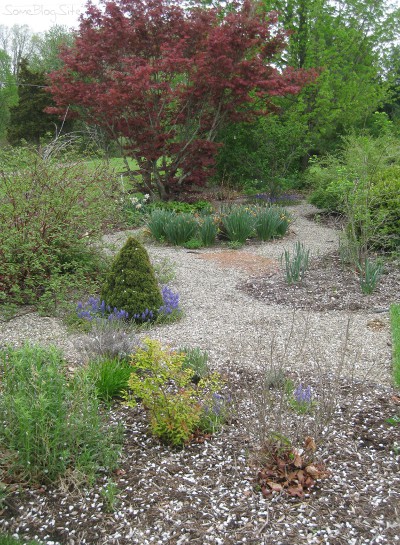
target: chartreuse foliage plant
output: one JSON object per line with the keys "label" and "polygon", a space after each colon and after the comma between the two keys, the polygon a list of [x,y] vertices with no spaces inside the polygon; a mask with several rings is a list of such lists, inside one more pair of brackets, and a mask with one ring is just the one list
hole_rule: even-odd
{"label": "chartreuse foliage plant", "polygon": [[[149,318],[156,319],[158,311],[163,306],[163,298],[146,250],[142,244],[130,236],[113,261],[111,267],[101,291],[101,300],[112,308],[123,309],[131,319],[137,316],[138,320],[145,321]],[[146,313],[145,319],[140,318]]]}
{"label": "chartreuse foliage plant", "polygon": [[18,149],[0,151],[0,302],[11,304],[40,304],[48,309],[58,304],[64,293],[72,287],[76,289],[95,281],[105,272],[106,261],[93,242],[99,240],[104,225],[113,220],[116,208],[112,180],[107,171],[101,168],[89,172],[82,162],[63,164],[58,156],[43,159],[34,150]]}
{"label": "chartreuse foliage plant", "polygon": [[[208,374],[199,380],[196,385],[193,381],[193,369],[185,367],[186,353],[164,349],[158,341],[147,339],[144,342],[145,348],[139,349],[131,356],[131,363],[135,369],[128,382],[129,389],[128,404],[132,406],[136,406],[138,398],[148,413],[151,432],[166,443],[176,447],[182,446],[189,441],[196,431],[209,431],[204,429],[203,423],[206,422],[209,428],[209,421],[206,417],[208,411],[212,410],[214,397],[222,388],[224,384],[220,374]],[[221,418],[214,421],[214,430],[224,422],[221,410]]]}
{"label": "chartreuse foliage plant", "polygon": [[390,315],[392,336],[393,344],[392,342],[393,373],[394,381],[396,386],[400,387],[400,304],[393,304],[390,308]]}
{"label": "chartreuse foliage plant", "polygon": [[100,414],[95,387],[84,371],[78,372],[68,379],[67,364],[55,348],[42,348],[38,346],[26,345],[17,349],[9,347],[0,351],[1,390],[0,403],[0,450],[5,449],[9,466],[9,473],[20,481],[21,477],[34,482],[53,482],[70,472],[83,481],[93,478],[100,467],[111,469],[115,467],[119,453],[120,435],[115,428],[106,427]]}

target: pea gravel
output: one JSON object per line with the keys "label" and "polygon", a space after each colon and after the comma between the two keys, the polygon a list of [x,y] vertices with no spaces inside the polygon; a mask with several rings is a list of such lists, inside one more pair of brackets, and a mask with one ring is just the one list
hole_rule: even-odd
{"label": "pea gravel", "polygon": [[[49,544],[183,544],[187,543],[304,545],[308,544],[391,545],[399,542],[400,524],[399,426],[387,423],[400,414],[400,394],[391,385],[391,344],[388,312],[374,312],[373,306],[367,311],[298,309],[256,298],[240,288],[255,277],[279,275],[279,259],[284,249],[291,249],[296,239],[304,242],[315,257],[337,252],[339,232],[307,219],[314,210],[309,204],[290,208],[294,218],[289,236],[283,240],[260,244],[250,244],[237,252],[238,258],[219,261],[204,255],[225,252],[220,248],[194,251],[145,243],[153,263],[173,262],[177,274],[172,286],[180,293],[184,316],[181,321],[140,333],[175,347],[193,345],[209,352],[211,366],[227,375],[235,400],[235,414],[222,432],[203,443],[190,445],[181,451],[175,451],[157,443],[148,433],[143,411],[115,405],[110,414],[111,421],[124,422],[126,439],[120,469],[113,477],[119,493],[110,509],[111,498],[105,491],[109,476],[101,477],[93,488],[70,492],[67,487],[22,488],[14,493],[0,515],[0,526],[16,535],[39,538]],[[325,425],[305,419],[300,423],[307,435],[320,424],[317,456],[326,463],[332,477],[320,482],[303,501],[278,494],[267,500],[252,488],[255,471],[249,456],[260,442],[258,396],[260,379],[271,366],[317,389],[334,389],[331,420]],[[26,341],[56,345],[63,350],[72,367],[82,362],[76,336],[70,334],[59,320],[29,312],[8,322],[0,322],[0,343],[20,344]],[[241,251],[259,257],[260,269],[250,273],[238,266]],[[118,248],[131,232],[121,232],[106,236],[104,241]]]}

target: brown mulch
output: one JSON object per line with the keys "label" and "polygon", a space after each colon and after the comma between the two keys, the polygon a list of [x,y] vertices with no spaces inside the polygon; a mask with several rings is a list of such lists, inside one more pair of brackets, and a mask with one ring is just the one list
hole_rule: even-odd
{"label": "brown mulch", "polygon": [[226,250],[223,251],[198,254],[200,258],[217,263],[220,267],[229,268],[237,268],[253,274],[259,274],[261,270],[267,273],[279,271],[279,262],[275,259],[265,257],[257,255],[248,251]]}
{"label": "brown mulch", "polygon": [[285,280],[283,270],[277,272],[271,271],[264,275],[250,278],[240,284],[239,288],[251,296],[270,304],[284,305],[296,309],[301,309],[317,311],[338,310],[356,311],[360,310],[375,311],[386,311],[392,303],[400,302],[400,266],[395,263],[385,265],[384,271],[374,292],[370,295],[363,295],[360,286],[359,274],[356,269],[343,266],[337,254],[312,259],[309,269],[306,273],[302,282],[289,285]]}

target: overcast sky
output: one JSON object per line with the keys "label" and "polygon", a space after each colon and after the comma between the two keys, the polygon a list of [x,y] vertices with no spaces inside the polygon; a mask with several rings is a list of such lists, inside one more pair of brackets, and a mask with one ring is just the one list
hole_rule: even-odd
{"label": "overcast sky", "polygon": [[[42,32],[47,30],[54,24],[77,28],[79,15],[85,11],[86,0],[72,0],[64,2],[61,0],[37,0],[18,0],[11,2],[8,0],[0,0],[0,24],[10,27],[15,24],[20,25],[27,25],[35,32]],[[391,0],[395,4],[400,5],[400,0]],[[98,5],[98,1],[94,0],[93,3]]]}
{"label": "overcast sky", "polygon": [[77,28],[78,24],[78,18],[80,14],[85,12],[86,0],[57,1],[45,0],[32,1],[28,0],[22,1],[17,0],[12,2],[5,0],[0,0],[0,24],[10,27],[15,24],[20,25],[27,25],[35,32],[47,31],[54,24]]}

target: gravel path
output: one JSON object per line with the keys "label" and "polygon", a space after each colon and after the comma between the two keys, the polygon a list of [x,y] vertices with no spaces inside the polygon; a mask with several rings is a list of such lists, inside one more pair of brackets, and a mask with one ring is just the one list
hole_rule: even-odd
{"label": "gravel path", "polygon": [[[209,352],[211,366],[227,372],[235,405],[233,420],[206,443],[191,443],[179,452],[165,446],[149,435],[146,414],[139,406],[134,410],[115,404],[110,418],[125,425],[125,441],[119,471],[112,477],[118,489],[115,510],[106,512],[104,496],[109,476],[101,476],[93,487],[72,493],[66,487],[32,488],[15,492],[10,499],[11,507],[0,513],[0,525],[15,535],[37,537],[48,545],[183,545],[188,543],[218,545],[392,545],[399,542],[400,519],[398,509],[400,495],[399,428],[387,420],[397,421],[400,402],[399,393],[390,387],[391,357],[389,320],[387,313],[336,311],[294,311],[285,305],[272,305],[254,298],[236,287],[251,275],[258,276],[277,270],[280,254],[297,240],[304,242],[314,255],[325,255],[337,250],[338,232],[306,220],[313,208],[305,204],[291,208],[294,219],[290,236],[283,240],[265,244],[251,244],[235,252],[219,249],[193,251],[147,244],[151,260],[161,263],[165,258],[175,263],[176,279],[172,286],[179,291],[185,315],[181,321],[140,333],[176,347],[193,345]],[[290,411],[283,414],[286,432],[304,437],[320,427],[318,457],[325,462],[332,475],[308,493],[303,501],[280,494],[265,498],[253,488],[256,467],[251,465],[249,456],[262,442],[261,427],[270,426],[272,430],[282,416],[279,411],[266,413],[262,402],[263,386],[261,369],[287,370],[289,376],[311,385],[319,397],[315,410],[309,418]],[[76,336],[70,335],[59,320],[30,313],[0,324],[0,343],[21,343],[25,341],[58,345],[72,364],[79,363],[81,357],[76,348]],[[121,246],[129,232],[108,236],[106,242]],[[325,408],[334,410],[325,426]]]}
{"label": "gravel path", "polygon": [[[176,278],[172,286],[179,291],[185,315],[179,322],[153,329],[142,335],[158,339],[175,347],[184,345],[197,346],[209,352],[211,365],[220,368],[245,367],[260,368],[270,356],[272,339],[278,352],[285,352],[286,368],[301,367],[309,369],[312,364],[332,369],[336,368],[342,360],[343,353],[342,346],[348,329],[349,337],[346,342],[346,366],[350,374],[377,380],[382,383],[390,382],[391,362],[390,333],[387,313],[378,315],[384,327],[378,330],[368,327],[374,316],[363,312],[330,311],[326,312],[294,311],[284,306],[268,305],[249,296],[235,288],[239,283],[249,277],[249,273],[234,265],[222,266],[213,259],[204,259],[207,255],[227,251],[222,249],[212,249],[191,251],[181,248],[164,247],[148,244],[147,248],[152,261],[157,262],[167,259],[175,264]],[[303,242],[315,257],[334,251],[338,245],[338,231],[305,219],[315,209],[310,205],[301,205],[290,208],[294,219],[289,237],[279,241],[249,246],[235,252],[235,256],[250,254],[274,260],[276,266],[284,249],[291,249],[296,240]],[[0,343],[19,344],[27,340],[46,345],[52,344],[60,347],[71,362],[79,362],[81,358],[76,346],[76,337],[68,333],[64,325],[56,318],[40,316],[36,313],[28,313],[9,322],[0,323]],[[107,236],[105,241],[119,248],[130,232],[123,232]],[[263,274],[263,263],[261,259],[257,272],[259,276]]]}

